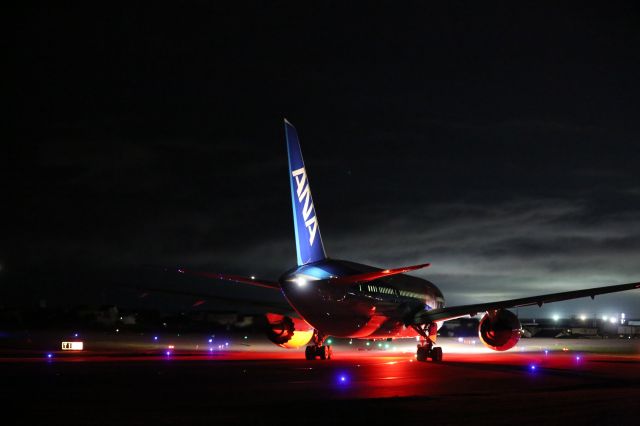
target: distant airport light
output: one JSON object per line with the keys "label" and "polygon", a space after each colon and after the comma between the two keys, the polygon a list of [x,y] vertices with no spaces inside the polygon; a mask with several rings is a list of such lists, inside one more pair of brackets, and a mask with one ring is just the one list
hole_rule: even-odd
{"label": "distant airport light", "polygon": [[171,352],[170,351],[166,351],[166,355],[169,356],[171,355]]}
{"label": "distant airport light", "polygon": [[344,384],[348,383],[348,377],[344,374],[340,374],[338,377],[338,383],[340,384]]}
{"label": "distant airport light", "polygon": [[581,316],[580,314],[580,319],[583,321],[587,320],[586,319],[586,315],[582,314]]}
{"label": "distant airport light", "polygon": [[154,341],[156,341],[158,340],[158,336],[154,336],[153,340],[154,338]]}
{"label": "distant airport light", "polygon": [[173,349],[176,347],[174,345],[170,345],[169,344],[168,349]]}
{"label": "distant airport light", "polygon": [[536,369],[536,365],[530,365],[530,369],[531,371],[535,371]]}
{"label": "distant airport light", "polygon": [[82,351],[83,349],[83,342],[81,341],[76,341],[74,342],[62,342],[61,347],[62,350],[67,350]]}
{"label": "distant airport light", "polygon": [[252,280],[255,280],[255,276],[253,274],[251,277]]}
{"label": "distant airport light", "polygon": [[610,319],[610,323],[615,324],[617,322],[617,318],[615,317],[611,317]]}
{"label": "distant airport light", "polygon": [[211,338],[207,340],[209,341],[207,342],[212,343],[213,339],[212,340]]}
{"label": "distant airport light", "polygon": [[603,321],[607,321],[608,320],[608,316],[607,315],[603,315],[602,318]]}
{"label": "distant airport light", "polygon": [[78,337],[79,334],[78,333],[74,333],[74,337]]}
{"label": "distant airport light", "polygon": [[546,348],[544,351],[545,355],[548,355],[548,351]]}
{"label": "distant airport light", "polygon": [[327,344],[331,345],[333,343],[332,339],[328,339],[327,342]]}
{"label": "distant airport light", "polygon": [[225,346],[229,346],[229,343],[227,342],[225,342]]}
{"label": "distant airport light", "polygon": [[463,343],[464,339],[461,337],[460,337],[456,340],[460,343]]}
{"label": "distant airport light", "polygon": [[552,317],[553,321],[557,321],[556,322],[560,319],[560,317],[558,314],[554,314]]}
{"label": "distant airport light", "polygon": [[576,356],[576,361],[580,361],[581,359],[581,357],[580,356]]}
{"label": "distant airport light", "polygon": [[47,358],[51,359],[53,356],[51,353],[48,353],[47,356]]}

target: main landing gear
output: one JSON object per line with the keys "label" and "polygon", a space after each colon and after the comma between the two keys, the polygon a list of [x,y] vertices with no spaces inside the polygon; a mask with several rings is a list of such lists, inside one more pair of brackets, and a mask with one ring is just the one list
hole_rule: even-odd
{"label": "main landing gear", "polygon": [[413,327],[421,337],[420,342],[417,346],[416,360],[420,362],[424,362],[431,358],[433,362],[441,362],[443,358],[442,348],[434,346],[437,335],[437,325],[434,323],[426,325],[414,325]]}
{"label": "main landing gear", "polygon": [[331,359],[332,353],[332,347],[329,345],[322,345],[327,337],[316,330],[313,336],[312,340],[313,344],[306,347],[305,354],[305,358],[308,360],[314,360],[319,357],[322,360],[327,360]]}

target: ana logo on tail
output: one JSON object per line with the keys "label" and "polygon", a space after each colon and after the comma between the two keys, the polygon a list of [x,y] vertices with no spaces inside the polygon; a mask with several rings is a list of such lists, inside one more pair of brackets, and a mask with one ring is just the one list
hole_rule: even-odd
{"label": "ana logo on tail", "polygon": [[309,232],[309,244],[313,245],[317,229],[317,219],[315,214],[309,186],[307,180],[305,168],[303,167],[292,172],[292,177],[294,177],[296,182],[297,194],[298,200],[301,205],[304,202],[302,213],[305,223],[305,225]]}

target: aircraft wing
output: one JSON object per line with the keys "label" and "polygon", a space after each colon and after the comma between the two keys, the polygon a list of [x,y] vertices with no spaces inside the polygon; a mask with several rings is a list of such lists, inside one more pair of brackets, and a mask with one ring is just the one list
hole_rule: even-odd
{"label": "aircraft wing", "polygon": [[194,302],[193,307],[199,306],[209,301],[214,301],[223,302],[227,304],[238,306],[250,306],[256,308],[263,308],[276,313],[290,314],[293,310],[290,305],[284,300],[280,303],[274,302],[274,303],[236,298],[224,297],[198,292],[193,292],[186,290],[141,286],[124,286],[141,292],[138,297],[146,297],[148,293],[157,293],[172,294],[186,296],[191,296],[198,299]]}
{"label": "aircraft wing", "polygon": [[486,303],[445,307],[416,313],[410,324],[424,324],[436,321],[443,321],[465,316],[469,315],[472,316],[482,312],[493,310],[537,305],[542,307],[542,304],[584,297],[589,297],[593,298],[598,295],[636,289],[640,289],[640,282],[631,283],[572,291],[548,294],[544,295]]}

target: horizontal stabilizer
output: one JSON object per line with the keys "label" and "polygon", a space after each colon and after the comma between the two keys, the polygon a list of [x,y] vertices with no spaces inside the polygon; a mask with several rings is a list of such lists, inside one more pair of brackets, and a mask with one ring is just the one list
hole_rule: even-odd
{"label": "horizontal stabilizer", "polygon": [[261,287],[279,290],[280,286],[278,282],[260,279],[258,279],[252,276],[251,277],[247,277],[235,275],[218,273],[204,272],[191,271],[183,269],[178,269],[177,272],[184,274],[199,276],[207,278],[236,282]]}
{"label": "horizontal stabilizer", "polygon": [[351,284],[372,281],[381,278],[396,275],[423,268],[430,266],[430,263],[416,265],[391,269],[381,270],[359,274],[345,276],[332,278],[330,280],[331,282],[341,284]]}

